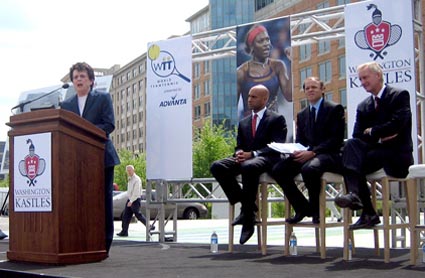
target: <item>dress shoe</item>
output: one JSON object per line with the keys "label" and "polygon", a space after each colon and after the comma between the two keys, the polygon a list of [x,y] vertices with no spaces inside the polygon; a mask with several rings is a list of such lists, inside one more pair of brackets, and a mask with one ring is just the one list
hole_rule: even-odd
{"label": "dress shoe", "polygon": [[151,225],[149,229],[151,231],[155,230],[156,227],[153,225]]}
{"label": "dress shoe", "polygon": [[237,218],[236,217],[232,223],[232,226],[239,225],[245,224],[244,223],[244,214],[242,211]]}
{"label": "dress shoe", "polygon": [[240,244],[244,244],[245,243],[250,239],[254,232],[254,225],[252,224],[244,224],[242,228],[240,240]]}
{"label": "dress shoe", "polygon": [[238,225],[242,225],[247,223],[248,224],[252,224],[254,225],[260,223],[260,222],[256,220],[256,218],[255,214],[254,214],[250,216],[246,216],[242,211],[241,214],[232,222],[232,226]]}
{"label": "dress shoe", "polygon": [[8,237],[4,232],[0,230],[0,240],[2,240],[7,237]]}
{"label": "dress shoe", "polygon": [[362,214],[360,218],[359,218],[357,222],[349,226],[349,229],[353,230],[365,228],[370,228],[380,223],[380,220],[378,215],[376,214],[372,215]]}
{"label": "dress shoe", "polygon": [[304,212],[296,212],[295,216],[292,217],[285,220],[287,223],[291,224],[295,224],[303,220],[304,218],[305,217],[309,215]]}
{"label": "dress shoe", "polygon": [[122,237],[128,237],[128,233],[125,233],[121,231],[121,232],[116,234],[117,236]]}
{"label": "dress shoe", "polygon": [[358,210],[363,208],[363,205],[360,199],[357,194],[353,193],[350,192],[349,194],[341,195],[336,197],[335,200],[335,204],[342,208],[349,208],[352,210]]}
{"label": "dress shoe", "polygon": [[312,223],[315,224],[319,224],[320,223],[320,219],[318,215],[313,215],[312,218]]}

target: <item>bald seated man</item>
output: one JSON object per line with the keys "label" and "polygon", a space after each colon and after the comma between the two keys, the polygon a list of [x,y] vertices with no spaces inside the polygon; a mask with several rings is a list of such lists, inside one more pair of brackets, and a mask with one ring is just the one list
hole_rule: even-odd
{"label": "bald seated man", "polygon": [[[252,113],[240,121],[238,126],[237,143],[233,156],[216,161],[211,166],[210,171],[222,188],[232,206],[241,201],[241,214],[233,221],[233,225],[242,225],[240,244],[247,242],[254,232],[255,218],[255,214],[258,210],[255,202],[259,184],[259,178],[262,173],[271,171],[273,165],[280,160],[280,154],[266,145],[272,142],[284,143],[286,139],[287,131],[286,121],[284,117],[266,108],[269,97],[269,91],[264,85],[256,85],[250,89],[248,96],[248,106]],[[236,178],[240,174],[242,178],[242,189]]]}

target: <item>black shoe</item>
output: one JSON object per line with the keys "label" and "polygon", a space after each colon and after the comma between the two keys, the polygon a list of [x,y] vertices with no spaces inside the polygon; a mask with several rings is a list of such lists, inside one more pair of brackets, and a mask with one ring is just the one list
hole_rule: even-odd
{"label": "black shoe", "polygon": [[256,220],[256,218],[255,214],[250,215],[252,216],[246,216],[242,211],[241,214],[232,222],[232,226],[238,225],[242,225],[246,224],[253,225],[260,223],[260,222]]}
{"label": "black shoe", "polygon": [[353,193],[350,192],[349,194],[341,195],[336,197],[335,200],[335,204],[342,208],[349,208],[352,210],[358,210],[363,208],[363,205],[360,199],[357,194]]}
{"label": "black shoe", "polygon": [[245,243],[250,239],[254,232],[254,225],[252,224],[244,224],[242,228],[240,240],[240,244],[244,244]]}
{"label": "black shoe", "polygon": [[305,218],[303,217],[310,216],[304,212],[296,212],[295,216],[287,219],[285,220],[286,222],[291,224],[295,224],[303,220]]}
{"label": "black shoe", "polygon": [[353,230],[365,228],[370,228],[380,223],[380,220],[378,215],[376,214],[372,215],[362,214],[360,218],[359,218],[357,222],[349,226],[349,229]]}
{"label": "black shoe", "polygon": [[0,240],[2,240],[7,237],[8,237],[4,232],[0,230]]}
{"label": "black shoe", "polygon": [[312,218],[312,223],[315,224],[319,224],[320,222],[320,217],[317,215],[313,215]]}
{"label": "black shoe", "polygon": [[244,223],[244,214],[242,211],[237,218],[236,217],[232,223],[232,226],[239,225],[245,224]]}
{"label": "black shoe", "polygon": [[128,233],[125,233],[121,231],[121,232],[116,234],[117,236],[122,237],[128,237]]}
{"label": "black shoe", "polygon": [[151,225],[149,229],[149,231],[151,231],[155,230],[155,226],[153,225]]}

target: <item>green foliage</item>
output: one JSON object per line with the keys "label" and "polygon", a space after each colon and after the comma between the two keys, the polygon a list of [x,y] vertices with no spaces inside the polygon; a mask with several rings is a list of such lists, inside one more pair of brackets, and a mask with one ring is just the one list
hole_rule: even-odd
{"label": "green foliage", "polygon": [[225,129],[224,124],[217,125],[213,125],[209,122],[206,122],[202,129],[196,130],[193,146],[193,176],[196,178],[200,178],[211,177],[210,168],[211,164],[216,160],[229,156],[234,152],[236,141],[234,134]]}
{"label": "green foliage", "polygon": [[136,174],[142,179],[143,187],[145,187],[146,183],[146,156],[144,153],[138,154],[133,154],[132,152],[123,149],[118,152],[120,158],[121,164],[116,166],[114,172],[114,182],[118,184],[120,190],[127,190],[127,183],[128,177],[127,179],[126,165],[134,165]]}
{"label": "green foliage", "polygon": [[7,178],[3,180],[0,180],[0,187],[9,187],[9,175],[7,175]]}

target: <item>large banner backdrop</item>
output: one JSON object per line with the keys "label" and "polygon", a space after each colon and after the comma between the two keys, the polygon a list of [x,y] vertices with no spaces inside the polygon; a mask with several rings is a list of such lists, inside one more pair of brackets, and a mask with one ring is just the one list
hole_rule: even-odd
{"label": "large banner backdrop", "polygon": [[412,113],[412,137],[414,145],[414,153],[415,163],[417,159],[417,131],[416,102],[414,42],[411,1],[401,0],[392,0],[390,5],[387,0],[375,0],[350,4],[345,7],[346,49],[347,81],[347,101],[348,137],[352,136],[356,113],[357,104],[370,95],[361,86],[356,69],[359,64],[370,61],[375,61],[381,65],[384,73],[384,83],[408,90],[411,96],[410,101]]}
{"label": "large banner backdrop", "polygon": [[270,92],[270,97],[267,106],[269,109],[283,115],[285,117],[288,127],[287,142],[292,142],[293,138],[293,115],[291,61],[289,58],[291,43],[290,26],[290,18],[286,17],[267,21],[257,22],[252,24],[237,26],[237,80],[238,102],[238,115],[240,119],[251,114],[247,104],[249,89],[258,84],[262,84],[268,88]]}
{"label": "large banner backdrop", "polygon": [[182,37],[148,44],[147,73],[146,130],[147,179],[185,179],[192,178],[192,85],[191,81],[192,71],[192,65],[191,36]]}

